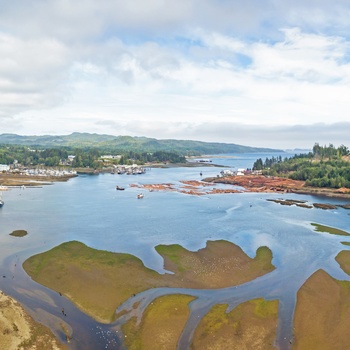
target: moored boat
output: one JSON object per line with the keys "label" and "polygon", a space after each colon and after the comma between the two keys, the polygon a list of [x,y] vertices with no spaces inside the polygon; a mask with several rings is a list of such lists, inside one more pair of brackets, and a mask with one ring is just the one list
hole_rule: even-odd
{"label": "moored boat", "polygon": [[4,201],[0,200],[0,208],[4,205]]}
{"label": "moored boat", "polygon": [[125,190],[125,188],[121,187],[120,188],[117,184],[116,189],[117,190]]}
{"label": "moored boat", "polygon": [[137,195],[137,198],[140,199],[144,197],[145,196],[141,193]]}

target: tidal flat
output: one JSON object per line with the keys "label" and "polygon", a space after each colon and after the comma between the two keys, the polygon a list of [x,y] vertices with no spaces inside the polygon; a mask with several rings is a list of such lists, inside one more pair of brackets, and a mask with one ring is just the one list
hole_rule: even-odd
{"label": "tidal flat", "polygon": [[[80,309],[100,322],[111,323],[124,316],[115,312],[119,306],[137,294],[153,288],[167,287],[172,288],[211,289],[230,287],[251,281],[274,270],[271,250],[266,247],[258,247],[255,258],[250,258],[236,245],[226,240],[207,241],[206,247],[197,251],[190,251],[177,244],[156,246],[155,250],[163,259],[165,268],[169,273],[161,274],[144,266],[141,260],[131,254],[115,253],[91,248],[77,241],[64,243],[48,251],[32,256],[23,263],[24,270],[36,281],[54,290],[70,299]],[[336,280],[321,269],[312,274],[298,291],[294,319],[294,338],[290,349],[343,349],[350,346],[350,338],[341,336],[350,326],[350,282]],[[191,343],[191,349],[221,349],[227,346],[233,349],[251,348],[258,349],[276,349],[275,340],[278,322],[279,301],[259,298],[243,302],[230,309],[228,304],[214,304],[197,324]],[[124,337],[124,344],[129,349],[147,349],[150,344],[157,344],[154,349],[176,349],[182,332],[190,316],[190,303],[197,299],[194,295],[174,294],[158,296],[145,307],[141,315],[128,317],[121,327]],[[345,273],[350,274],[350,251],[341,251],[335,259]],[[326,232],[333,235],[344,235],[349,233],[327,226],[313,223],[315,231]],[[139,306],[135,302],[134,309]]]}
{"label": "tidal flat", "polygon": [[141,260],[131,254],[115,253],[93,249],[77,241],[72,241],[60,245],[46,252],[31,257],[23,263],[23,267],[33,280],[58,292],[72,300],[80,309],[100,322],[108,323],[115,321],[115,311],[117,307],[134,295],[152,288],[159,287],[210,289],[229,287],[247,282],[274,270],[272,263],[272,254],[269,248],[261,247],[257,250],[255,258],[250,258],[236,245],[227,241],[208,241],[206,247],[195,252],[189,251],[178,245],[159,246],[155,248],[163,258],[165,268],[173,272],[161,274],[144,266]]}

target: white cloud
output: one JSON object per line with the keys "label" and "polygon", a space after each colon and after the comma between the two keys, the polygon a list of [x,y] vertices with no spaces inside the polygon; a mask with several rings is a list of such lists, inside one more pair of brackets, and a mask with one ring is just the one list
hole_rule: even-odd
{"label": "white cloud", "polygon": [[[4,121],[10,118],[17,121],[23,133],[91,131],[97,126],[101,132],[130,133],[156,137],[154,130],[168,137],[192,136],[201,139],[196,130],[203,130],[203,137],[225,141],[225,125],[249,125],[254,129],[262,125],[270,128],[321,123],[347,122],[350,109],[348,101],[350,76],[349,54],[350,40],[347,36],[350,24],[343,13],[349,14],[350,7],[345,0],[308,2],[302,1],[247,1],[181,0],[174,2],[150,0],[145,8],[142,0],[126,1],[88,0],[81,3],[70,0],[40,2],[15,0],[11,2],[0,0],[0,116],[4,132],[16,132],[15,125]],[[205,131],[204,125],[210,125],[216,133]]]}
{"label": "white cloud", "polygon": [[65,79],[67,76],[67,69],[70,63],[68,50],[60,43],[52,39],[43,39],[23,40],[14,36],[0,33],[0,115],[5,116],[9,116],[23,110],[34,108],[43,108],[52,106],[60,102],[65,94],[62,90],[65,84]]}

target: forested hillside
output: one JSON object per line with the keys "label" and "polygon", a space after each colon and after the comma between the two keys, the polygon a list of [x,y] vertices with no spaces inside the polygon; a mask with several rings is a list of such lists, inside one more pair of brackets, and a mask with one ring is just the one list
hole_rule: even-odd
{"label": "forested hillside", "polygon": [[350,155],[348,147],[342,145],[336,149],[331,143],[329,146],[320,146],[317,142],[313,148],[312,152],[301,154],[288,158],[277,157],[267,158],[264,161],[260,158],[254,163],[253,170],[262,170],[263,174],[273,176],[281,176],[288,177],[295,180],[301,180],[306,181],[306,186],[339,188],[344,187],[350,188]]}
{"label": "forested hillside", "polygon": [[87,150],[94,148],[104,153],[122,153],[130,151],[140,153],[146,152],[148,153],[160,151],[173,152],[183,156],[200,155],[205,154],[240,153],[273,152],[282,151],[268,148],[260,148],[244,146],[231,143],[218,143],[184,140],[160,140],[152,138],[143,137],[117,136],[82,133],[73,133],[69,135],[54,136],[50,135],[40,136],[22,136],[14,134],[0,134],[0,144],[7,144],[43,147],[48,148],[67,147],[71,149],[76,148]]}
{"label": "forested hillside", "polygon": [[[140,153],[129,151],[122,152],[119,157],[109,158],[102,158],[103,154],[98,149],[94,148],[86,150],[79,148],[60,147],[54,148],[30,148],[26,146],[10,145],[0,145],[0,164],[12,165],[15,162],[25,166],[38,166],[36,165],[53,166],[68,165],[74,167],[90,167],[96,169],[101,168],[106,165],[117,164],[121,164],[126,165],[135,163],[141,165],[150,162],[182,163],[186,162],[185,157],[173,152],[158,151],[151,153],[144,152]],[[69,162],[68,155],[73,156]]]}

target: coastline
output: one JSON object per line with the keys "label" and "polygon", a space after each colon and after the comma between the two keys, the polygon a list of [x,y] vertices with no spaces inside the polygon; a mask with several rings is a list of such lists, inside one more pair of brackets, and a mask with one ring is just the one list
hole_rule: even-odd
{"label": "coastline", "polygon": [[66,345],[60,343],[50,330],[49,328],[33,320],[18,302],[11,297],[6,295],[0,290],[0,348],[9,350],[26,349],[33,349],[64,350],[68,349]]}
{"label": "coastline", "polygon": [[28,187],[36,187],[45,185],[49,185],[55,182],[65,182],[72,178],[78,176],[73,174],[58,176],[38,176],[22,175],[16,174],[2,173],[0,176],[0,182],[1,186],[12,187],[19,187],[23,186]]}
{"label": "coastline", "polygon": [[244,192],[265,193],[289,193],[313,195],[342,198],[350,198],[350,189],[321,188],[305,186],[305,181],[294,180],[278,177],[268,177],[261,175],[245,175],[243,176],[231,176],[216,178],[208,178],[201,180],[204,182],[219,184],[226,184],[244,187],[246,191]]}

